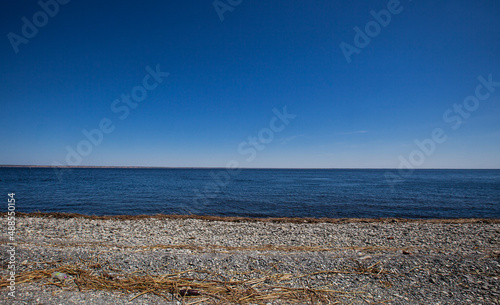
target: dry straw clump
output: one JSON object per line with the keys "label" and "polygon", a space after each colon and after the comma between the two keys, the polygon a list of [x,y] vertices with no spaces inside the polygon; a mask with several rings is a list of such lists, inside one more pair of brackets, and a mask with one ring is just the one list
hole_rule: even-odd
{"label": "dry straw clump", "polygon": [[[375,264],[371,266],[356,268],[352,270],[326,270],[304,275],[282,274],[273,273],[271,269],[267,271],[254,270],[247,272],[234,272],[231,278],[206,270],[197,270],[193,269],[166,274],[155,275],[151,274],[124,273],[108,264],[103,265],[97,260],[93,259],[79,263],[62,265],[50,269],[25,271],[16,276],[16,284],[35,282],[40,282],[44,285],[53,285],[66,289],[77,289],[83,292],[90,290],[98,290],[117,291],[136,294],[131,300],[148,293],[162,297],[169,301],[176,300],[188,304],[267,304],[274,301],[282,302],[286,304],[296,303],[321,304],[339,304],[363,293],[359,291],[350,292],[335,290],[327,286],[315,287],[300,287],[300,283],[307,283],[307,278],[313,276],[339,273],[362,274],[379,274],[388,272]],[[61,281],[52,278],[53,272],[60,272],[70,275],[69,279]],[[0,288],[7,287],[7,281],[2,277]],[[58,265],[57,261],[45,264]]]}
{"label": "dry straw clump", "polygon": [[[86,215],[74,213],[46,213],[42,212],[20,213],[16,212],[16,216],[23,217],[40,217],[66,219],[71,218],[81,218],[95,220],[110,220],[108,219],[121,220],[158,219],[196,219],[208,221],[241,222],[262,222],[285,223],[396,223],[436,223],[453,224],[476,223],[500,223],[500,219],[490,218],[472,218],[438,219],[418,219],[396,218],[327,218],[273,217],[267,218],[245,217],[206,216],[200,215],[159,214],[149,215],[122,215],[106,216]],[[0,212],[0,216],[5,216],[8,212]]]}

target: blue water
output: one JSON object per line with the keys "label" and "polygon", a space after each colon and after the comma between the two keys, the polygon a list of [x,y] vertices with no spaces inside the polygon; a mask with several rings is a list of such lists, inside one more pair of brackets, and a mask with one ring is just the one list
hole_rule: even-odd
{"label": "blue water", "polygon": [[[412,173],[387,180],[385,176],[387,170],[358,170],[338,169],[324,170],[246,169],[230,177],[225,170],[203,169],[70,169],[57,176],[53,169],[35,168],[0,168],[0,184],[5,200],[3,211],[7,211],[7,192],[16,192],[16,210],[22,212],[70,212],[90,215],[182,214],[264,217],[393,217],[416,218],[444,218],[467,217],[500,218],[500,170],[416,170]],[[219,175],[219,179],[213,177]]]}

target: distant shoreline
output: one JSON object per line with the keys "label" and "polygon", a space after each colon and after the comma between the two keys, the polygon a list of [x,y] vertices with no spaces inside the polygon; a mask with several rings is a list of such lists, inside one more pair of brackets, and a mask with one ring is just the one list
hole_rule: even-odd
{"label": "distant shoreline", "polygon": [[[60,169],[213,169],[226,169],[226,167],[172,167],[150,166],[70,166],[34,165],[0,165],[0,168],[37,168]],[[284,167],[262,167],[258,168],[246,167],[241,167],[238,169],[265,170],[390,170],[394,171],[399,169],[397,168],[339,168],[306,168],[292,167],[288,168]],[[423,170],[500,170],[500,168],[415,168],[414,171]]]}

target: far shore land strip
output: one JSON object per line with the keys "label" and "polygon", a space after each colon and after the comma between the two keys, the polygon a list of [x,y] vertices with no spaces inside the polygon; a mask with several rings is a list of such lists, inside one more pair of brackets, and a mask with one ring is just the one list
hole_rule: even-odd
{"label": "far shore land strip", "polygon": [[[61,169],[86,169],[84,168],[93,169],[167,169],[227,169],[223,166],[209,167],[173,167],[143,166],[104,166],[62,165],[0,165],[0,168],[38,168]],[[368,169],[373,170],[393,170],[398,168],[387,168],[383,167],[377,168],[337,167],[317,167],[319,168],[311,167],[239,167],[239,169],[250,170],[325,170],[364,170]],[[473,168],[428,168],[422,167],[414,170],[478,170],[493,171],[499,169]]]}

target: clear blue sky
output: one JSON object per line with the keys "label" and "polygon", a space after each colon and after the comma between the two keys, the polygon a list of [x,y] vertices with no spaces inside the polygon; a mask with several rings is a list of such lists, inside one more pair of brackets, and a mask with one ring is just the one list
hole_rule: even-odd
{"label": "clear blue sky", "polygon": [[[79,142],[87,141],[81,130],[97,129],[102,118],[108,118],[114,128],[77,164],[85,165],[192,166],[225,166],[229,160],[236,160],[241,167],[360,167],[395,168],[419,148],[414,141],[430,138],[435,128],[441,128],[447,137],[445,143],[435,143],[435,149],[417,166],[423,168],[500,168],[500,87],[481,88],[480,95],[489,97],[476,103],[457,126],[457,112],[447,113],[447,122],[442,115],[476,91],[480,76],[500,83],[500,1],[431,0],[395,1],[243,1],[222,14],[222,21],[211,1],[85,1],[71,0],[45,19],[37,1],[5,1],[0,4],[0,26],[3,35],[0,41],[0,164],[67,164],[68,147],[76,151]],[[113,102],[143,83],[147,67],[155,68],[169,73],[123,120],[124,112],[111,110]],[[342,41],[355,47],[355,27],[362,29],[371,21],[372,31],[377,31],[371,11],[387,10],[392,7],[391,19],[369,42],[346,60],[341,47]],[[289,114],[297,115],[267,143],[260,143],[260,151],[243,142],[265,132],[274,116],[273,108],[281,111],[285,105]],[[43,26],[27,43],[17,42],[17,54],[8,33],[22,36],[23,16],[32,23],[34,15]]]}

